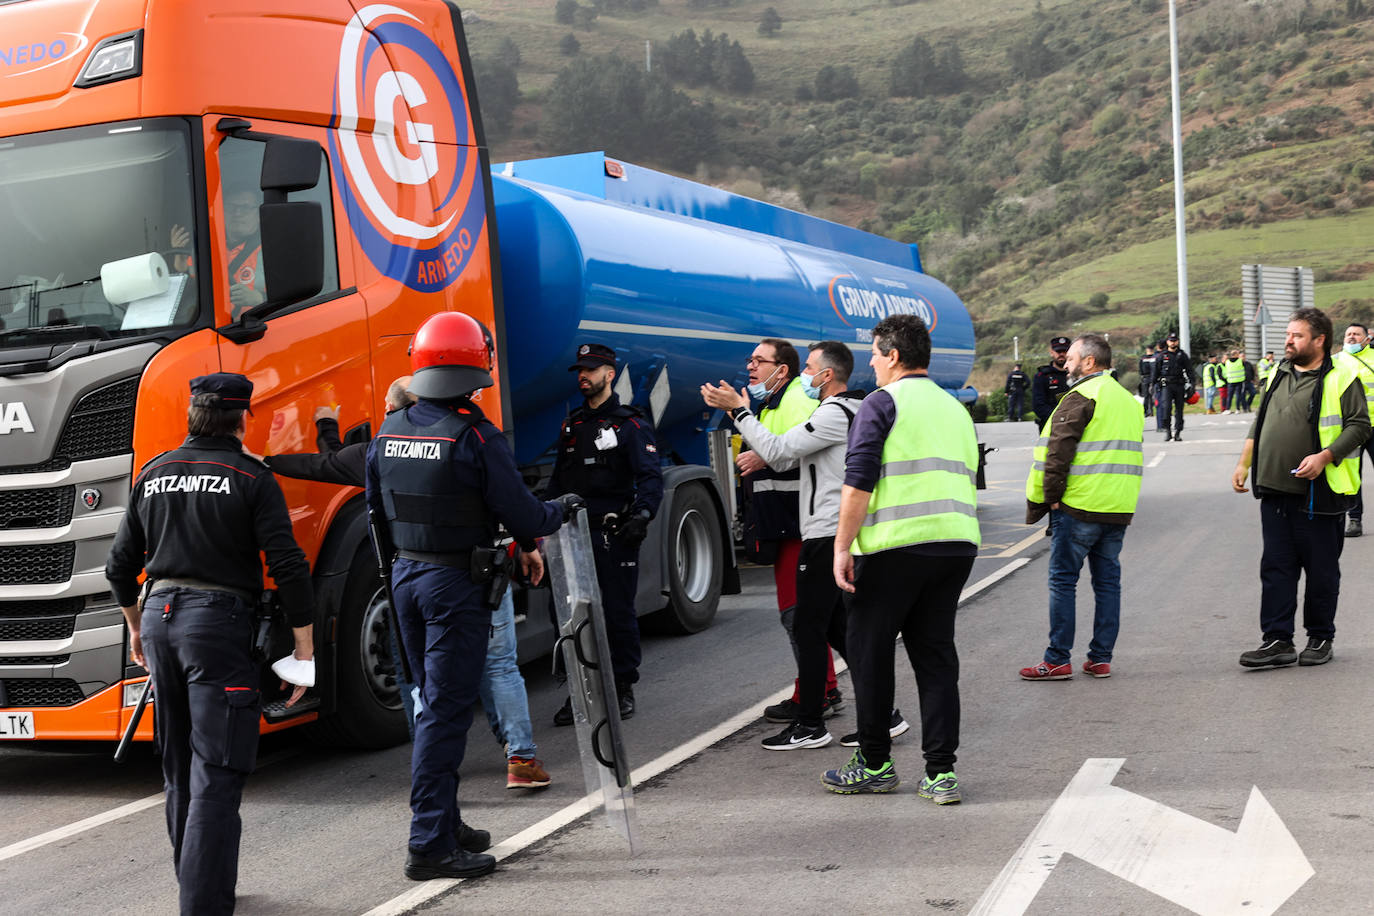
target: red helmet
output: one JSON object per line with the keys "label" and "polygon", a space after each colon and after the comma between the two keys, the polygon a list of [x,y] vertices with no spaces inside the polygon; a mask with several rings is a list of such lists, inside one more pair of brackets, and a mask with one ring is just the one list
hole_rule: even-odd
{"label": "red helmet", "polygon": [[454,399],[494,384],[491,374],[494,349],[491,335],[483,325],[469,315],[459,312],[442,312],[429,317],[417,330],[411,342],[409,351],[413,377],[409,389],[415,396],[435,400]]}
{"label": "red helmet", "polygon": [[1186,398],[1186,402],[1190,405],[1198,403],[1199,399],[1199,395],[1194,389],[1193,393]]}

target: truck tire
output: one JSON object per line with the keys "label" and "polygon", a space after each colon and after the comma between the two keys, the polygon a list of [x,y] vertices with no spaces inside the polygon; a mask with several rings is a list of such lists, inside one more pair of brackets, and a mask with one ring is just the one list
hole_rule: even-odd
{"label": "truck tire", "polygon": [[669,605],[655,616],[655,622],[668,632],[687,635],[701,631],[710,625],[716,614],[721,593],[725,561],[721,533],[722,525],[716,503],[699,483],[689,483],[680,487],[673,500],[664,536],[667,548],[667,578],[669,586]]}
{"label": "truck tire", "polygon": [[339,620],[336,683],[337,711],[309,727],[314,738],[328,744],[360,748],[387,748],[406,742],[409,738],[397,681],[396,666],[390,651],[390,620],[387,593],[377,573],[375,562],[368,546],[362,545],[355,556],[345,586]]}

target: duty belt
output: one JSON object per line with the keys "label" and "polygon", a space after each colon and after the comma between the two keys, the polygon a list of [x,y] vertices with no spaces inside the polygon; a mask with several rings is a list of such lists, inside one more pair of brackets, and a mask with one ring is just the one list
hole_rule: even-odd
{"label": "duty belt", "polygon": [[254,599],[248,592],[220,584],[197,579],[183,578],[157,578],[149,591],[149,595],[160,590],[170,588],[186,588],[227,593],[235,596],[252,605]]}
{"label": "duty belt", "polygon": [[467,570],[471,567],[472,548],[466,550],[451,552],[431,552],[403,549],[398,549],[398,556],[411,560]]}

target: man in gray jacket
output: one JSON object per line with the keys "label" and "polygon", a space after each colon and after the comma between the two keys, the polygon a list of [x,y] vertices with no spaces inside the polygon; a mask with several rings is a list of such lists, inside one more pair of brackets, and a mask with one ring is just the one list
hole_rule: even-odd
{"label": "man in gray jacket", "polygon": [[797,603],[793,627],[798,651],[799,701],[794,720],[779,734],[761,742],[772,751],[826,746],[832,739],[823,722],[828,645],[843,657],[845,650],[846,610],[831,570],[849,428],[863,394],[846,389],[855,358],[847,345],[834,340],[812,344],[800,380],[805,394],[822,402],[807,421],[781,434],[770,433],[750,410],[748,397],[721,382],[719,386],[703,385],[701,391],[707,405],[727,410],[743,438],[771,469],[801,468],[799,499],[802,542],[797,575]]}

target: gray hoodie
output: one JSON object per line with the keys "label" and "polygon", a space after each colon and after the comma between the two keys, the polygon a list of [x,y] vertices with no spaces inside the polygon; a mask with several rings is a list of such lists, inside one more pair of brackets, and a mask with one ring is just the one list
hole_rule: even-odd
{"label": "gray hoodie", "polygon": [[768,431],[752,412],[742,409],[733,421],[743,438],[767,465],[775,470],[784,469],[801,464],[801,484],[799,495],[800,529],[803,540],[834,537],[836,533],[849,429],[863,397],[862,392],[846,391],[823,400],[808,420],[779,435]]}

